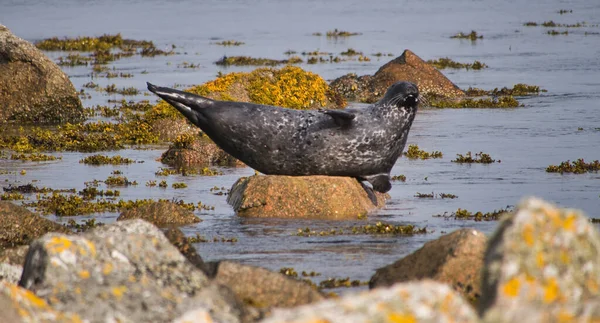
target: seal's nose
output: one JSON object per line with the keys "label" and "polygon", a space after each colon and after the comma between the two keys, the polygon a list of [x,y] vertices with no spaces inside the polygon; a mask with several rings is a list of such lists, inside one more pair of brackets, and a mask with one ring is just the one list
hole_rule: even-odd
{"label": "seal's nose", "polygon": [[404,97],[404,103],[410,105],[415,105],[417,102],[418,104],[418,95],[414,94],[409,94]]}

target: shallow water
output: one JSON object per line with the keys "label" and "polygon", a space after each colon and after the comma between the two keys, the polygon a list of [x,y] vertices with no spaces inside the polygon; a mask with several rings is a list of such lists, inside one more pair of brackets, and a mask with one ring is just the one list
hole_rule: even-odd
{"label": "shallow water", "polygon": [[[222,196],[213,195],[209,189],[215,186],[229,188],[238,177],[253,174],[250,168],[222,168],[224,176],[212,177],[169,176],[168,183],[186,182],[189,188],[177,190],[144,187],[148,180],[162,180],[153,174],[162,166],[156,160],[167,147],[151,147],[145,150],[131,149],[107,153],[145,161],[142,165],[93,167],[77,163],[86,154],[61,152],[62,161],[40,163],[0,160],[1,169],[18,172],[0,176],[3,185],[33,183],[39,186],[83,189],[85,180],[104,179],[116,168],[140,186],[120,189],[123,199],[174,198],[216,206],[214,211],[196,211],[204,222],[182,228],[187,234],[238,239],[237,243],[201,243],[195,245],[205,260],[232,259],[277,270],[286,267],[322,273],[315,281],[331,277],[349,277],[363,281],[368,280],[377,268],[388,264],[417,249],[425,242],[461,227],[473,227],[488,233],[492,233],[498,223],[448,220],[431,216],[463,209],[486,212],[516,204],[524,196],[535,195],[567,207],[578,207],[594,217],[600,217],[600,174],[564,175],[545,173],[547,165],[580,158],[588,160],[600,159],[600,36],[598,27],[569,28],[569,35],[550,36],[545,33],[551,28],[522,26],[526,21],[600,24],[600,3],[595,0],[583,0],[576,3],[553,0],[539,4],[523,1],[301,1],[297,0],[221,1],[154,1],[14,0],[4,0],[0,10],[0,21],[20,37],[32,41],[57,36],[87,36],[121,32],[125,38],[152,40],[160,48],[169,50],[174,43],[178,55],[152,58],[126,58],[112,63],[115,69],[135,74],[133,78],[94,79],[100,86],[135,87],[145,89],[145,81],[167,86],[200,84],[213,79],[218,72],[247,71],[254,68],[221,68],[212,63],[224,55],[242,55],[283,59],[286,50],[340,52],[351,47],[368,55],[377,52],[399,54],[408,48],[424,59],[448,57],[461,62],[482,61],[490,67],[480,71],[442,70],[460,88],[476,87],[489,89],[523,83],[538,85],[549,91],[538,96],[522,98],[523,108],[497,110],[485,109],[420,109],[407,142],[428,151],[440,150],[445,158],[421,161],[399,158],[392,175],[405,174],[406,183],[394,182],[386,208],[369,217],[369,222],[383,221],[427,227],[432,233],[408,237],[362,236],[300,237],[293,235],[299,228],[324,229],[334,226],[343,227],[356,223],[237,218]],[[300,66],[331,80],[348,73],[371,74],[391,58],[373,58],[370,62],[349,62]],[[462,165],[450,162],[457,155],[469,151],[487,153],[502,162],[489,165]],[[78,90],[91,79],[88,67],[65,67],[66,71]],[[312,36],[313,32],[325,32],[334,28],[363,33],[359,36],[334,39]],[[108,96],[85,89],[94,97],[84,101],[85,107],[106,104],[108,99],[121,99],[119,95]],[[472,30],[484,35],[484,39],[473,42],[448,38],[453,34]],[[458,195],[457,199],[425,199],[413,197],[417,193],[450,193]],[[239,47],[220,47],[211,42],[233,39],[247,43]],[[118,213],[94,215],[103,222],[113,222]],[[184,62],[200,64],[198,69],[178,68]],[[129,100],[156,99],[145,92]],[[558,15],[559,9],[573,9],[572,14]],[[66,53],[51,52],[49,56],[56,59]],[[50,217],[61,223],[70,219]],[[17,173],[23,169],[28,173],[23,176]]]}

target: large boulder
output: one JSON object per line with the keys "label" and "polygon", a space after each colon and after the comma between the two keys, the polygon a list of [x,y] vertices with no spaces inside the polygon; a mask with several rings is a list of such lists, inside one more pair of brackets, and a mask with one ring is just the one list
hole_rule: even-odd
{"label": "large boulder", "polygon": [[44,218],[31,212],[27,209],[7,201],[0,201],[0,250],[0,254],[4,254],[3,249],[10,248],[28,244],[35,239],[49,232],[71,233],[71,231],[65,227],[50,220]]}
{"label": "large boulder", "polygon": [[540,322],[577,321],[582,322],[591,321],[600,319],[600,236],[589,220],[581,211],[569,209],[560,209],[540,199],[530,198],[521,202],[513,214],[502,221],[498,229],[491,238],[484,259],[485,263],[479,312],[487,322],[509,322],[520,321],[525,313],[532,313],[532,320]]}
{"label": "large boulder", "polygon": [[187,261],[183,255],[168,241],[159,229],[148,223],[140,220],[132,220],[101,227],[80,236],[71,236],[50,233],[31,243],[19,285],[32,291],[57,311],[75,313],[85,320],[92,322],[120,321],[125,322],[160,322],[169,321],[194,308],[204,309],[216,322],[239,322],[244,311],[230,292],[226,292],[220,286],[215,286],[205,274]]}
{"label": "large boulder", "polygon": [[193,212],[183,207],[172,202],[164,201],[161,201],[129,209],[122,212],[116,221],[122,221],[136,219],[141,219],[149,222],[159,227],[191,224],[201,222],[201,219],[194,215]]}
{"label": "large boulder", "polygon": [[240,264],[235,262],[227,261],[221,261],[209,264],[209,274],[215,281],[228,287],[235,293],[238,298],[246,303],[259,308],[263,310],[274,307],[292,307],[316,302],[325,299],[321,293],[308,283],[288,277],[280,273],[274,272],[263,268]]}
{"label": "large boulder", "polygon": [[445,98],[465,97],[465,93],[433,66],[424,61],[410,50],[405,50],[402,55],[385,64],[372,76],[367,75],[359,77],[355,74],[349,74],[341,77],[331,82],[330,86],[339,93],[351,101],[357,101],[370,103],[378,101],[385,93],[388,87],[399,81],[408,81],[417,84],[419,90],[422,95],[433,95]]}
{"label": "large boulder", "polygon": [[232,187],[227,200],[239,216],[252,217],[305,218],[322,219],[354,219],[365,216],[368,212],[384,206],[390,195],[374,192],[353,178],[347,177],[319,176],[271,176],[257,175],[253,176],[240,178]]}
{"label": "large boulder", "polygon": [[209,165],[232,166],[245,166],[245,164],[227,153],[217,146],[211,139],[206,136],[184,134],[175,139],[175,140],[168,150],[163,153],[160,158],[161,162],[173,167],[204,166]]}
{"label": "large boulder", "polygon": [[478,318],[475,312],[466,301],[449,287],[432,281],[423,281],[410,283],[397,284],[390,288],[383,288],[357,294],[350,294],[337,299],[324,301],[291,309],[276,309],[270,317],[260,322],[263,323],[278,323],[282,322],[293,323],[324,322],[333,323],[390,322],[478,322]]}
{"label": "large boulder", "polygon": [[426,279],[430,279],[451,285],[454,289],[463,294],[467,299],[476,300],[480,297],[481,274],[483,263],[483,257],[488,241],[482,232],[472,229],[461,229],[426,243],[422,248],[388,266],[378,269],[369,282],[371,288],[390,286],[398,282]]}
{"label": "large boulder", "polygon": [[7,27],[0,25],[0,122],[11,121],[22,123],[53,123],[76,122],[84,120],[84,112],[81,102],[73,85],[63,71],[32,44],[12,34]]}

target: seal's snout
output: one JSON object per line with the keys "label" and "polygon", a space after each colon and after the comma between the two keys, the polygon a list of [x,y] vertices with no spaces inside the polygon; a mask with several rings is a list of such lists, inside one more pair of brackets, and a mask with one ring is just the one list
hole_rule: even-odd
{"label": "seal's snout", "polygon": [[419,96],[418,94],[408,93],[404,98],[404,103],[408,105],[414,105],[418,103],[419,101]]}

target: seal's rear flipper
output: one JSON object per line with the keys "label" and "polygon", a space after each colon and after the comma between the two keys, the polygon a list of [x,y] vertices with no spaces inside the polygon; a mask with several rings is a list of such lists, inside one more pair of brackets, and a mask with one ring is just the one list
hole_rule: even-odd
{"label": "seal's rear flipper", "polygon": [[[166,101],[174,106],[179,109],[177,103],[186,107],[190,109],[198,111],[202,109],[213,105],[215,101],[201,96],[186,92],[170,88],[164,87],[159,87],[148,82],[147,83],[148,90],[154,93]],[[184,112],[180,110],[182,113]]]}
{"label": "seal's rear flipper", "polygon": [[327,115],[331,116],[336,124],[337,125],[343,128],[350,126],[352,121],[356,116],[355,114],[347,111],[341,110],[335,110],[319,109],[318,111]]}
{"label": "seal's rear flipper", "polygon": [[388,174],[379,174],[377,175],[367,176],[363,177],[372,185],[374,190],[378,192],[384,193],[388,192],[391,188],[392,186],[390,180],[390,178]]}

